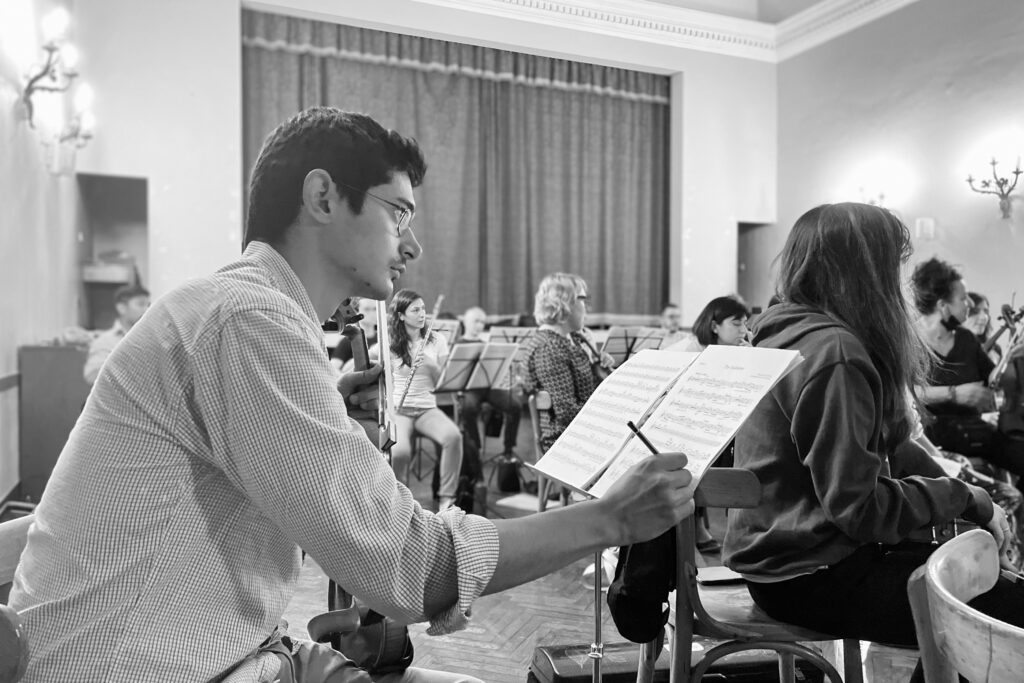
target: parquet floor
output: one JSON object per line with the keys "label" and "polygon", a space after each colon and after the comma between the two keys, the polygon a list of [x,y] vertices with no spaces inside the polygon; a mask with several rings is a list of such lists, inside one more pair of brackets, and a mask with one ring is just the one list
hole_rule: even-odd
{"label": "parquet floor", "polygon": [[[546,644],[590,644],[594,638],[593,590],[583,584],[581,578],[584,567],[591,561],[584,559],[545,577],[498,594],[481,597],[475,604],[472,621],[468,629],[446,636],[426,636],[426,624],[412,625],[410,631],[415,648],[415,666],[470,674],[490,683],[521,683],[525,680],[535,646]],[[296,637],[308,638],[305,625],[311,617],[326,609],[327,578],[315,563],[307,559],[302,573],[300,590],[284,615]],[[604,643],[626,641],[617,632],[605,606],[602,607],[602,639]],[[526,514],[494,503],[506,495],[491,488],[488,499],[493,515],[512,516]],[[411,489],[424,507],[433,506],[428,479],[418,483],[413,477]],[[518,450],[522,457],[530,456],[529,419],[524,415]],[[487,446],[489,454],[501,450],[497,440],[492,438]]]}

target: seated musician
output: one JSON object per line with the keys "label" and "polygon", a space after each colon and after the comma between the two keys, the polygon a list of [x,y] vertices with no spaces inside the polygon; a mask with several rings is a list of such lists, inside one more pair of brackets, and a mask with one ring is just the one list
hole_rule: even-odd
{"label": "seated musician", "polygon": [[919,313],[918,325],[922,338],[938,358],[918,392],[934,419],[930,424],[925,419],[927,436],[940,448],[972,457],[978,457],[1019,476],[1024,474],[1024,441],[1009,438],[981,415],[996,410],[995,394],[988,384],[995,365],[985,352],[975,335],[960,325],[966,317],[970,302],[962,277],[954,267],[936,258],[932,258],[915,266],[912,280],[915,304]]}
{"label": "seated musician", "polygon": [[337,583],[376,611],[408,623],[430,620],[432,634],[465,628],[476,597],[533,580],[606,546],[654,538],[692,512],[693,483],[680,453],[641,462],[605,498],[519,519],[490,520],[454,509],[438,514],[423,510],[359,427],[346,415],[346,404],[372,404],[380,368],[349,374],[340,394],[325,351],[321,325],[347,296],[387,299],[400,275],[423,251],[412,229],[415,194],[427,168],[416,143],[363,115],[317,106],[293,116],[269,135],[251,175],[244,254],[211,276],[189,281],[160,298],[108,358],[37,508],[8,602],[20,615],[30,656],[24,683],[142,681],[322,682],[329,681],[466,681],[465,677],[413,669],[372,679],[330,646],[291,638],[279,623],[298,586],[303,549]]}
{"label": "seated musician", "polygon": [[[927,559],[931,544],[899,545],[912,531],[963,517],[987,528],[995,536],[1004,566],[1010,568],[1005,554],[1009,532],[1006,517],[983,489],[949,477],[891,477],[888,458],[910,437],[908,388],[921,382],[929,356],[918,340],[901,288],[901,267],[912,248],[908,229],[884,208],[861,204],[839,204],[816,207],[798,218],[781,253],[777,288],[784,301],[768,309],[754,324],[754,346],[799,350],[804,359],[764,397],[736,436],[735,465],[755,472],[763,487],[763,499],[756,508],[730,511],[724,543],[724,563],[744,576],[754,602],[775,619],[837,636],[914,647],[917,640],[905,585],[911,573]],[[1024,587],[1001,578],[993,589],[972,601],[971,605],[998,619],[1024,626]]]}
{"label": "seated musician", "polygon": [[[504,417],[503,449],[502,456],[510,459],[514,457],[518,431],[524,404],[518,399],[518,392],[514,392],[508,386],[479,390],[470,390],[463,393],[460,416],[466,435],[479,450],[482,444],[479,422],[480,415],[485,404],[501,412]],[[462,319],[464,332],[458,343],[463,344],[484,343],[482,335],[486,319],[486,312],[481,307],[472,307],[465,312]]]}
{"label": "seated musician", "polygon": [[973,333],[993,363],[998,364],[1002,356],[1002,349],[994,337],[989,299],[984,294],[972,291],[967,293],[970,303],[963,326],[969,331]]}
{"label": "seated musician", "polygon": [[665,333],[661,343],[660,348],[667,349],[672,346],[689,340],[694,336],[682,328],[682,312],[680,307],[676,304],[671,302],[664,305],[659,316],[660,326]]}
{"label": "seated musician", "polygon": [[[698,315],[693,326],[694,338],[682,348],[687,351],[701,351],[711,345],[749,346],[747,324],[750,314],[748,307],[735,296],[721,296],[711,300]],[[721,547],[717,540],[713,538],[705,524],[699,523],[696,526],[696,548],[703,553],[720,553]],[[728,466],[732,464],[733,456],[733,444],[729,444],[723,453],[716,461],[717,466]],[[703,508],[698,508],[698,514],[703,521],[705,513]]]}
{"label": "seated musician", "polygon": [[593,392],[600,379],[593,351],[587,350],[585,338],[581,336],[587,311],[588,289],[583,279],[574,274],[556,273],[544,277],[535,295],[534,316],[539,324],[538,331],[525,342],[525,389],[529,394],[543,389],[551,395],[552,408],[540,414],[541,443],[545,451],[549,448],[577,414]]}
{"label": "seated musician", "polygon": [[444,511],[453,505],[462,459],[462,436],[457,425],[438,406],[434,390],[449,352],[448,344],[441,335],[428,330],[428,316],[423,298],[413,290],[403,289],[395,293],[389,307],[388,331],[390,338],[390,352],[395,381],[395,387],[397,444],[391,450],[392,466],[397,476],[402,477],[407,472],[415,436],[423,435],[441,447],[439,467],[440,477],[438,510]]}

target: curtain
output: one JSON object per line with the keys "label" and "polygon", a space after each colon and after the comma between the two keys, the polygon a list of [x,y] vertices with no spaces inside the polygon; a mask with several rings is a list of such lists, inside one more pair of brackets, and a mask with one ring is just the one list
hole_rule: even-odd
{"label": "curtain", "polygon": [[656,313],[668,292],[668,77],[244,10],[243,33],[244,162],[250,170],[267,135],[276,125],[303,108],[321,104],[367,113],[385,126],[417,139],[429,166],[423,186],[417,190],[417,216],[413,227],[425,251],[399,284],[420,291],[430,307],[439,293],[446,295],[444,310],[458,313],[475,304],[497,314],[532,312],[534,291],[545,273],[571,271],[587,280],[594,310],[623,313]]}

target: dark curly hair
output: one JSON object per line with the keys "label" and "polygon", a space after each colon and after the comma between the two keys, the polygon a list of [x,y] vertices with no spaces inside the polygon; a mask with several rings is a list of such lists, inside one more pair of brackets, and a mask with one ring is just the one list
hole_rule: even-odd
{"label": "dark curly hair", "polygon": [[427,166],[416,142],[382,126],[367,115],[343,111],[334,107],[318,106],[304,110],[278,126],[267,138],[252,171],[244,242],[261,241],[273,244],[280,243],[299,212],[303,182],[311,170],[322,169],[328,173],[354,213],[361,213],[366,189],[390,182],[393,172],[407,173],[413,187],[421,185]]}
{"label": "dark curly hair", "polygon": [[954,284],[963,279],[961,273],[949,264],[934,257],[917,265],[913,272],[912,279],[915,308],[924,315],[934,312],[939,302],[946,300],[951,296]]}

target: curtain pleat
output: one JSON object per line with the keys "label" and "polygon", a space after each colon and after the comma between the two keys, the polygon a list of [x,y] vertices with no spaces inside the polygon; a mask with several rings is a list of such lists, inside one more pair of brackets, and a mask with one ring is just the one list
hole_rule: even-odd
{"label": "curtain pleat", "polygon": [[446,294],[445,309],[457,313],[475,304],[492,313],[531,312],[535,288],[543,276],[554,271],[573,271],[587,279],[596,311],[656,313],[667,296],[668,79],[663,76],[244,10],[243,15],[244,150],[246,169],[251,169],[266,136],[280,122],[306,107],[321,104],[367,113],[386,126],[418,140],[430,167],[423,186],[418,189],[415,229],[425,251],[399,284],[418,290],[430,304],[438,294]]}

